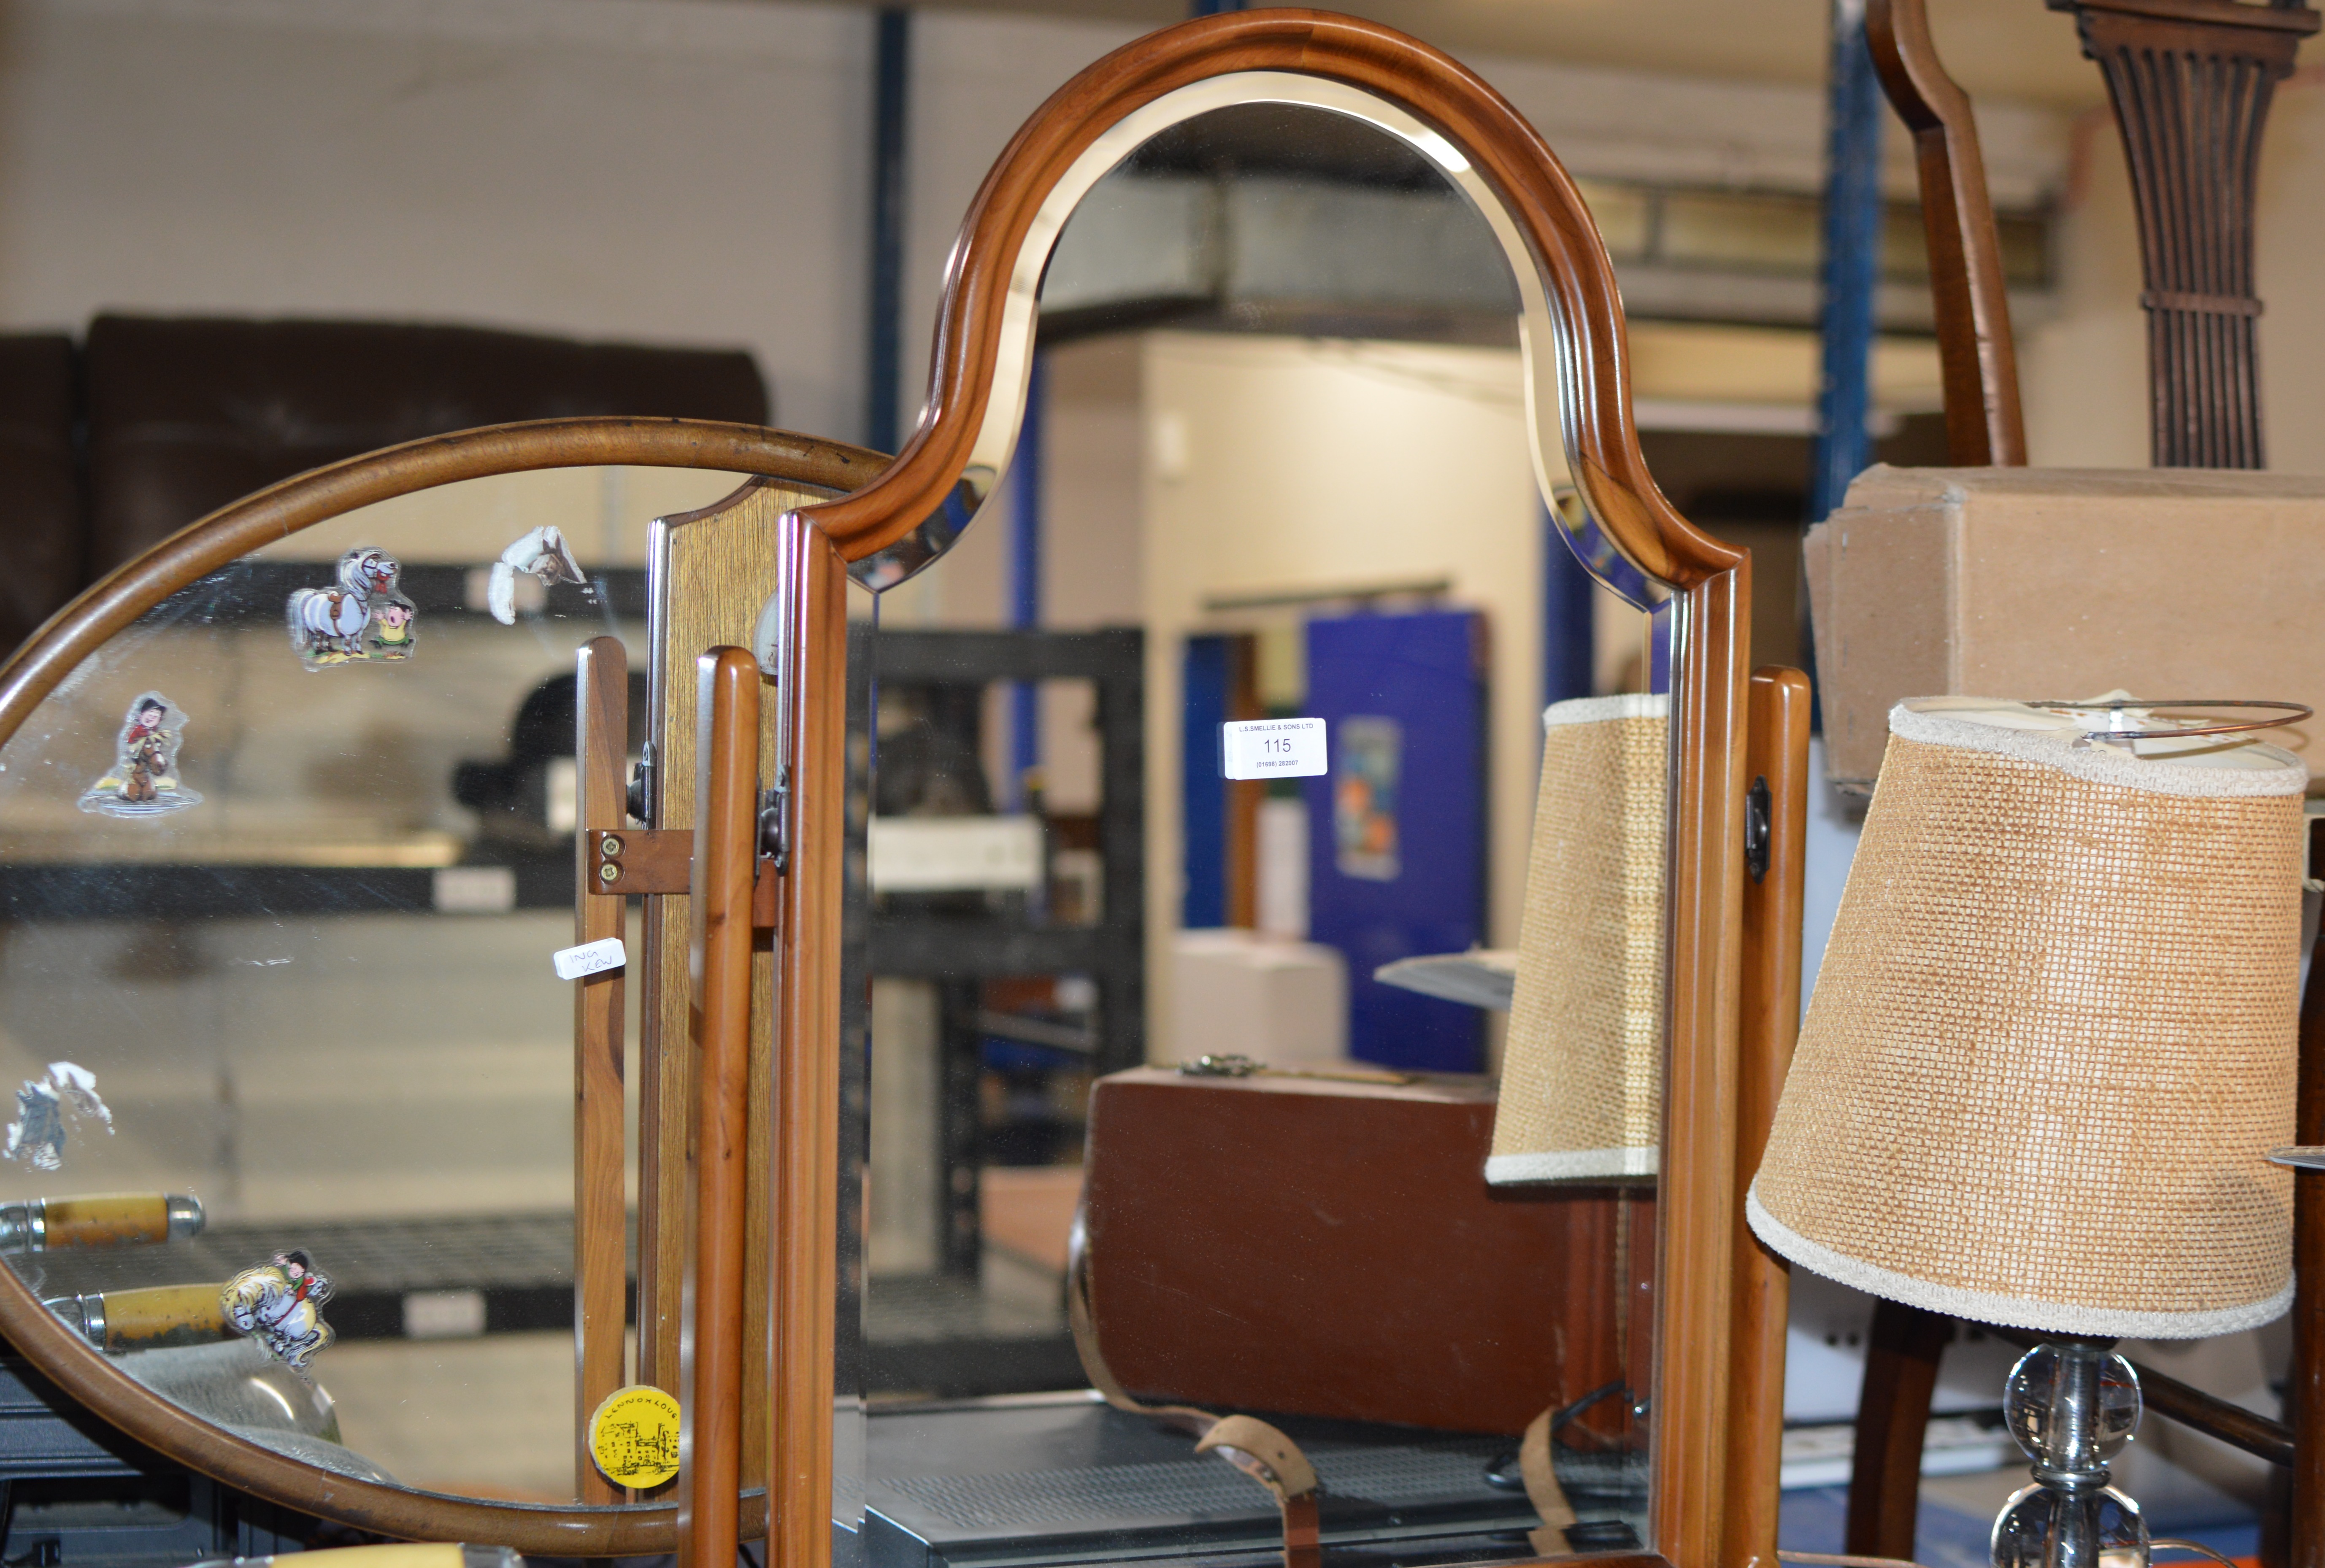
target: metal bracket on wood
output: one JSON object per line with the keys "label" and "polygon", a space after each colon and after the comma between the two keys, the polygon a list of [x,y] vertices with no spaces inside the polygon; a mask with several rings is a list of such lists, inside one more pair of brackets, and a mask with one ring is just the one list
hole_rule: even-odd
{"label": "metal bracket on wood", "polygon": [[694,833],[690,829],[588,829],[590,891],[606,895],[682,894],[690,891]]}
{"label": "metal bracket on wood", "polygon": [[[690,829],[587,829],[589,891],[597,895],[623,897],[644,894],[685,894],[690,890],[694,835]],[[784,866],[779,856],[762,853],[755,860],[752,904],[754,928],[772,928],[775,922],[778,884]]]}

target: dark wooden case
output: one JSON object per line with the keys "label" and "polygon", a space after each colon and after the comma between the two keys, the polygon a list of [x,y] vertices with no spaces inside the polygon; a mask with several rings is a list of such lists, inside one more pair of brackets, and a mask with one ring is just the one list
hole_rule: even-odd
{"label": "dark wooden case", "polygon": [[1645,1389],[1653,1324],[1653,1185],[1489,1187],[1482,1176],[1493,1125],[1494,1087],[1486,1078],[1439,1076],[1395,1086],[1275,1075],[1228,1080],[1143,1067],[1099,1079],[1091,1100],[1084,1203],[1097,1344],[1117,1379],[1134,1395],[1224,1410],[1280,1413],[1516,1434],[1540,1412],[1602,1393],[1582,1424],[1618,1438],[1630,1401],[1613,1393]]}

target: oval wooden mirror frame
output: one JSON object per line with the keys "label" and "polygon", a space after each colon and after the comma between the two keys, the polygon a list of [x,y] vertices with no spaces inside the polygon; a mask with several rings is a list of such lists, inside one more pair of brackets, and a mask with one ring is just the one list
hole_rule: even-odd
{"label": "oval wooden mirror frame", "polygon": [[[535,470],[616,465],[704,469],[764,477],[794,488],[844,493],[867,482],[888,460],[863,449],[761,427],[683,420],[566,419],[480,429],[409,443],[300,475],[219,509],[114,572],[76,598],[0,668],[0,745],[5,743],[79,663],[167,596],[264,546],[366,505],[459,481]],[[588,1557],[669,1552],[677,1537],[675,1503],[594,1507],[503,1503],[377,1484],[326,1471],[226,1432],[126,1377],[44,1307],[11,1268],[0,1268],[0,1333],[61,1388],[134,1439],[205,1475],[310,1515],[401,1538],[505,1544],[523,1552]],[[754,1537],[764,1527],[764,1493],[745,1496],[742,1528]]]}
{"label": "oval wooden mirror frame", "polygon": [[1233,102],[1297,102],[1368,120],[1417,149],[1468,193],[1509,256],[1522,301],[1521,340],[1538,457],[1552,407],[1569,470],[1606,536],[1634,565],[1673,592],[1673,770],[1668,945],[1670,981],[1652,1453],[1654,1560],[1690,1568],[1774,1558],[1774,1443],[1730,1436],[1764,1431],[1768,1412],[1729,1409],[1730,1377],[1744,1358],[1764,1366],[1783,1314],[1736,1314],[1739,1298],[1737,1096],[1749,557],[1690,526],[1648,475],[1632,417],[1624,318],[1613,269],[1583,200],[1544,140],[1493,88],[1447,56],[1390,29],[1329,13],[1285,8],[1218,15],[1154,32],[1102,59],[1051,97],[1011,141],[975,198],[950,257],[937,329],[931,392],[916,430],[893,466],[865,489],[785,517],[786,585],[763,618],[762,662],[779,681],[792,778],[778,1026],[776,1309],[770,1471],[770,1561],[785,1568],[827,1568],[829,1546],[837,1117],[846,577],[885,588],[942,555],[989,496],[1007,466],[1023,413],[1041,272],[1079,198],[1137,143],[1171,125]]}

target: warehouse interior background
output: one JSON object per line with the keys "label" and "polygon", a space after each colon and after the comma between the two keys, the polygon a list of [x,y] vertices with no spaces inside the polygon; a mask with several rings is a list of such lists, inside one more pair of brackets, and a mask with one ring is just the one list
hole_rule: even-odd
{"label": "warehouse interior background", "polygon": [[[914,7],[903,98],[896,362],[883,369],[873,291],[879,9],[788,0],[7,0],[0,5],[0,330],[80,332],[105,312],[454,324],[751,354],[766,382],[773,426],[879,447],[908,435],[919,410],[946,258],[975,189],[1015,129],[1061,82],[1183,10],[1171,0],[954,0]],[[1297,623],[1311,606],[1405,599],[1481,613],[1486,625],[1483,779],[1488,866],[1523,866],[1531,823],[1543,689],[1545,545],[1512,346],[1172,328],[1079,333],[1046,350],[1038,480],[1038,581],[1022,585],[1005,528],[975,530],[943,567],[885,596],[883,629],[1144,626],[1146,1052],[1171,1062],[1217,1027],[1170,983],[1193,927],[1182,827],[1185,638],[1254,638],[1262,695],[1301,692]],[[1816,0],[1400,0],[1347,7],[1448,49],[1508,97],[1556,149],[1600,221],[1629,307],[1640,420],[1652,463],[1681,509],[1757,554],[1764,599],[1753,630],[1760,659],[1800,658],[1797,561],[1817,388],[1828,14]],[[1939,47],[1976,98],[1990,188],[2002,219],[2033,464],[2144,467],[2148,422],[2139,254],[2124,161],[2100,83],[2066,19],[2032,0],[1932,0]],[[2268,121],[2257,214],[2261,372],[2273,469],[2325,475],[2325,50],[2312,40]],[[1891,461],[1941,463],[1939,380],[1911,154],[1891,119],[1870,429]],[[458,1434],[389,1414],[352,1434],[426,1478],[525,1451],[538,1399],[559,1423],[570,1342],[546,1333],[516,1360],[447,1342],[428,1352],[477,1411]],[[717,500],[728,477],[638,470],[479,488],[439,508],[447,539],[468,519],[588,518],[595,559],[642,563],[647,520]],[[984,1232],[1000,1249],[985,1309],[1048,1322],[1075,1169],[1070,1146],[996,1164]],[[1803,1431],[1842,1431],[1854,1410],[1865,1302],[1835,1287],[1801,1288],[1787,1412]],[[2208,1440],[2175,1432],[2144,1443],[2134,1490],[2197,1522],[2248,1518],[2262,1485],[2254,1468]],[[1049,809],[1094,814],[1099,766],[1087,687],[1044,688],[1038,765]],[[2161,1364],[2263,1408],[2280,1352],[2264,1333],[2156,1354]],[[561,1018],[553,1015],[511,1081],[496,1115],[552,1128],[567,1109]],[[927,1161],[928,1081],[875,1081],[874,1163]],[[872,1268],[926,1272],[943,1248],[926,1203],[874,1200]],[[1605,608],[1589,632],[1589,690],[1639,687],[1638,629]],[[393,1412],[415,1365],[369,1345],[342,1354],[345,1402]],[[1954,1451],[1965,1517],[1987,1511],[2006,1445],[1966,1426]],[[1291,942],[1308,936],[1299,872],[1279,862],[1247,923]],[[1835,797],[1816,807],[1827,856],[1811,910],[1829,927],[1855,807]],[[932,1002],[908,983],[874,989],[872,1030],[906,1040],[933,1029]],[[1522,879],[1488,873],[1476,940],[1515,946]],[[1942,1411],[1992,1404],[1994,1355],[1950,1362]],[[1802,1447],[1799,1508],[1829,1509],[1847,1462]],[[523,1193],[553,1203],[569,1152],[544,1135]],[[384,936],[409,983],[447,956],[426,942]],[[509,1496],[555,1489],[559,1475],[520,1462],[499,1475]],[[381,1144],[437,1111],[420,1100],[381,1113]],[[1363,217],[1324,216],[1311,242],[1357,244]],[[414,1208],[459,1206],[450,1178],[412,1189]],[[1021,783],[998,749],[986,759],[1005,806]],[[1085,233],[1093,275],[1125,254]],[[376,1174],[350,1173],[350,1204],[377,1199]],[[1072,284],[1070,245],[1051,277],[1051,304]],[[1196,272],[1218,259],[1181,235]]]}

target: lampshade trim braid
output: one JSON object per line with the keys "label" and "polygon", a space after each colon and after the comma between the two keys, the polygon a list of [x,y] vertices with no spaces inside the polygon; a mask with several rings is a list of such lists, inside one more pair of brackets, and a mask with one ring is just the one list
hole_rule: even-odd
{"label": "lampshade trim braid", "polygon": [[1902,1274],[1831,1250],[1788,1228],[1761,1204],[1756,1181],[1746,1198],[1746,1218],[1755,1234],[1772,1250],[1811,1271],[1874,1296],[1972,1322],[2050,1333],[2126,1338],[2193,1339],[2230,1333],[2272,1323],[2290,1310],[2294,1287],[2291,1278],[2270,1297],[2230,1307],[2182,1313],[2118,1309],[2009,1296],[1938,1284]]}
{"label": "lampshade trim braid", "polygon": [[1671,702],[1668,694],[1632,693],[1597,697],[1566,699],[1548,706],[1542,715],[1544,730],[1562,725],[1599,723],[1616,720],[1646,718],[1667,719]]}
{"label": "lampshade trim braid", "polygon": [[1514,1153],[1491,1156],[1486,1166],[1486,1180],[1492,1185],[1582,1178],[1652,1177],[1657,1174],[1659,1149],[1652,1146],[1590,1150]]}

